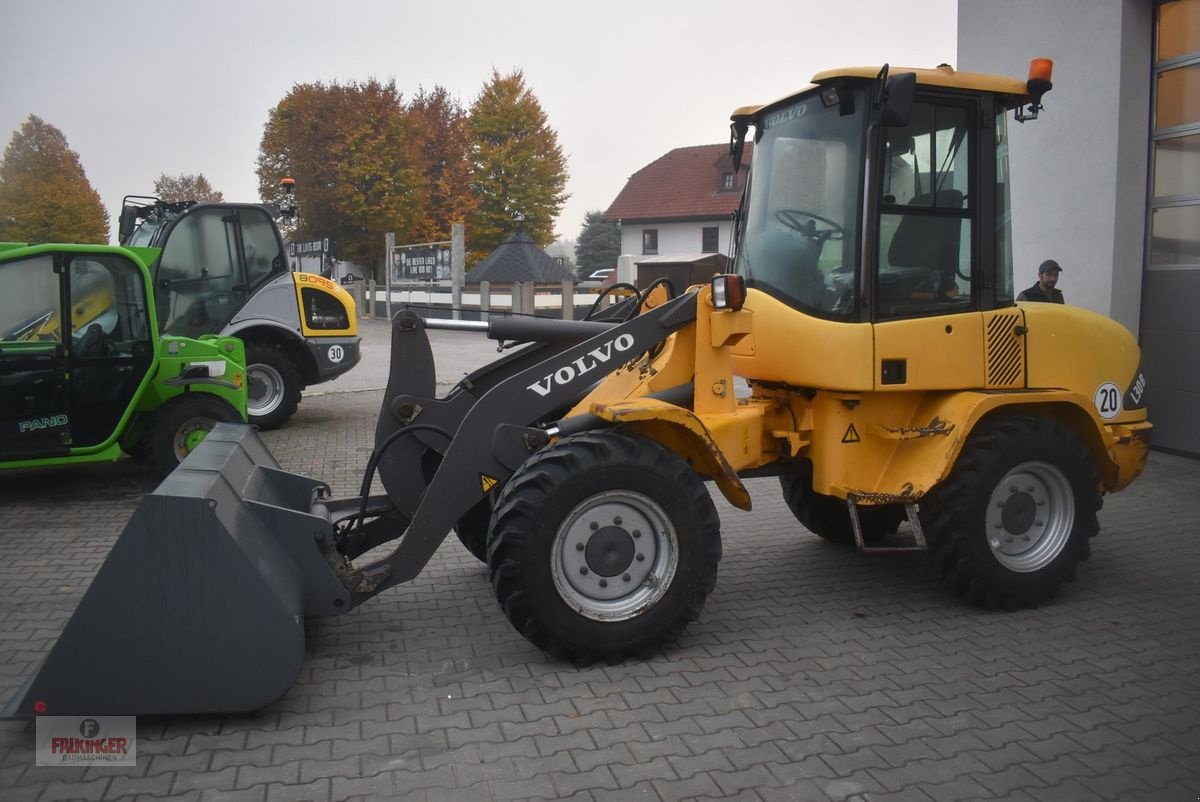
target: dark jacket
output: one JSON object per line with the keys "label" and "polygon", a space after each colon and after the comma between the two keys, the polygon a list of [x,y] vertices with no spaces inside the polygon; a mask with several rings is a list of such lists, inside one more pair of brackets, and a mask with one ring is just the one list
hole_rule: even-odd
{"label": "dark jacket", "polygon": [[1033,286],[1022,291],[1017,297],[1017,301],[1044,302],[1049,302],[1063,304],[1065,303],[1063,293],[1056,288],[1051,289],[1051,297],[1047,297],[1041,288],[1040,283],[1035,283]]}

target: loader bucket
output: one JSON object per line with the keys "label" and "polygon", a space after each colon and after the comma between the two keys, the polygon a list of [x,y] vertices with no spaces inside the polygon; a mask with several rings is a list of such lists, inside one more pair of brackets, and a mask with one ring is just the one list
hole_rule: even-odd
{"label": "loader bucket", "polygon": [[349,610],[349,596],[317,545],[332,532],[325,517],[309,514],[315,500],[328,490],[321,483],[281,471],[251,427],[220,424],[154,492],[144,497],[39,670],[4,710],[5,717],[27,718],[36,715],[131,715],[245,712],[258,709],[281,697],[298,676],[305,652],[304,616]]}

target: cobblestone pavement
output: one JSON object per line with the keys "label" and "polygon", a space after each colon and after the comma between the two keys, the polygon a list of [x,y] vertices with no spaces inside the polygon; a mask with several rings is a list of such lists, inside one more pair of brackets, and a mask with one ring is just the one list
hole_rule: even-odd
{"label": "cobblestone pavement", "polygon": [[[1200,463],[1155,456],[1139,483],[1106,501],[1091,559],[1055,603],[1036,610],[996,614],[969,607],[943,589],[919,556],[866,556],[825,543],[795,524],[773,480],[751,480],[754,513],[736,511],[718,499],[726,547],[718,584],[700,620],[663,653],[648,661],[580,669],[551,660],[512,630],[492,599],[485,570],[451,536],[419,579],[388,592],[343,617],[310,621],[305,669],[286,697],[253,715],[140,719],[137,767],[39,768],[34,765],[32,724],[0,721],[0,799],[347,800],[673,799],[916,800],[1195,800],[1200,789]],[[7,699],[48,649],[153,477],[128,460],[113,466],[5,474],[0,507],[0,696]],[[326,479],[338,493],[354,494],[368,456],[380,391],[359,391],[309,396],[288,428],[263,436],[284,467]]]}

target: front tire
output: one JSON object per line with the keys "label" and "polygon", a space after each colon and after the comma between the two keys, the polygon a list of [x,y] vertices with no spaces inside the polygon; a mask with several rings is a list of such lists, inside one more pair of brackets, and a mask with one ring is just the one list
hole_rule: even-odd
{"label": "front tire", "polygon": [[271,430],[283,425],[297,410],[303,387],[303,382],[298,369],[283,348],[275,344],[251,341],[246,343],[247,399],[248,422],[262,430]]}
{"label": "front tire", "polygon": [[160,475],[170,474],[219,422],[242,423],[241,417],[231,405],[219,398],[207,393],[190,393],[176,398],[163,405],[157,412],[144,438],[144,446],[151,462]]}
{"label": "front tire", "polygon": [[719,517],[704,485],[684,460],[654,441],[609,430],[564,438],[528,460],[509,480],[497,503],[489,549],[489,567],[496,598],[513,626],[533,644],[559,658],[584,666],[600,659],[615,663],[628,656],[644,656],[677,637],[698,615],[715,584],[721,552]]}
{"label": "front tire", "polygon": [[457,538],[470,554],[483,563],[487,563],[487,546],[489,527],[493,509],[494,496],[489,494],[467,511],[456,523],[454,528]]}
{"label": "front tire", "polygon": [[949,477],[927,495],[921,504],[921,517],[934,561],[945,581],[964,598],[989,608],[1032,607],[1055,596],[1063,583],[1075,579],[1077,565],[1090,557],[1090,540],[1098,531],[1097,511],[1102,507],[1098,476],[1092,456],[1072,431],[1054,420],[1030,416],[1011,416],[980,424],[968,439]]}

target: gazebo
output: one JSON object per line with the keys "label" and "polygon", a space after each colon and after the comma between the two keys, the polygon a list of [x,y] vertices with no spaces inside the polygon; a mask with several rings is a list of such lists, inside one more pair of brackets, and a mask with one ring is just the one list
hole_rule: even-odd
{"label": "gazebo", "polygon": [[480,285],[481,311],[489,311],[491,289],[511,291],[513,314],[535,314],[535,296],[538,288],[562,290],[564,310],[573,308],[573,285],[579,281],[576,275],[542,250],[527,233],[517,232],[504,241],[481,262],[466,274],[465,283]]}

